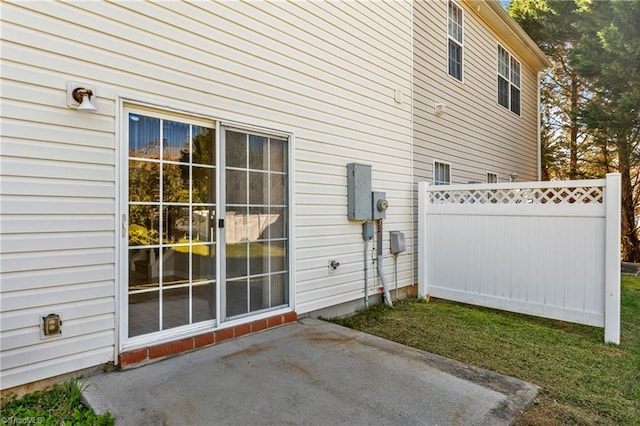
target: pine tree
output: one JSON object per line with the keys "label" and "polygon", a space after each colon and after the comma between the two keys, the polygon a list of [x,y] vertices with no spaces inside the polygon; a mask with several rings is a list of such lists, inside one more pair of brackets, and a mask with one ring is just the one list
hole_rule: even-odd
{"label": "pine tree", "polygon": [[595,2],[581,0],[579,14],[584,33],[577,48],[570,56],[579,73],[594,81],[594,96],[583,110],[581,119],[594,134],[600,134],[603,139],[614,144],[616,149],[618,170],[621,175],[622,216],[621,220],[622,236],[622,258],[627,261],[640,262],[640,240],[638,236],[638,224],[636,213],[640,204],[638,177],[640,167],[640,1],[619,1]]}
{"label": "pine tree", "polygon": [[640,1],[542,0],[511,0],[510,13],[536,42],[552,61],[553,67],[541,86],[542,106],[543,176],[574,179],[600,177],[611,171],[620,171],[622,183],[622,255],[624,260],[640,262],[637,214],[640,207],[640,183],[638,177],[640,170],[639,136],[640,130]]}

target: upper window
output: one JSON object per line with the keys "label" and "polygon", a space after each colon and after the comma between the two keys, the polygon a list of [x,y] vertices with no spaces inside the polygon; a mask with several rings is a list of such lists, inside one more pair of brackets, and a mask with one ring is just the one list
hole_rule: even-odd
{"label": "upper window", "polygon": [[448,71],[449,75],[461,81],[462,81],[463,40],[463,24],[462,9],[452,1],[448,1]]}
{"label": "upper window", "polygon": [[519,62],[502,47],[498,45],[498,84],[497,91],[499,104],[509,109],[516,114],[520,115],[521,107],[521,89],[520,85],[521,75],[521,66]]}
{"label": "upper window", "polygon": [[450,164],[436,161],[434,162],[434,166],[433,179],[434,185],[447,185],[451,183],[451,168]]}

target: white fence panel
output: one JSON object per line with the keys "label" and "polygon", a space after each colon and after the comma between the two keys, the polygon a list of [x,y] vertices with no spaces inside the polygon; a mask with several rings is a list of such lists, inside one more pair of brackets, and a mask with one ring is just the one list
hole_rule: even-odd
{"label": "white fence panel", "polygon": [[427,295],[468,303],[595,326],[605,327],[605,341],[619,343],[620,291],[620,174],[609,174],[605,180],[430,186],[426,183],[418,183],[419,201],[419,294],[423,297]]}

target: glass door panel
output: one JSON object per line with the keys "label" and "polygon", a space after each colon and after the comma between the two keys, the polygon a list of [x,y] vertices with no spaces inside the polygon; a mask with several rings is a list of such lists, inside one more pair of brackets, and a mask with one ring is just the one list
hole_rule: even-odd
{"label": "glass door panel", "polygon": [[193,322],[199,322],[211,319],[216,317],[217,304],[216,287],[213,282],[207,282],[209,283],[195,284],[192,288],[192,305],[193,313],[192,318]]}
{"label": "glass door panel", "polygon": [[156,290],[154,291],[148,291],[141,293],[134,293],[130,292],[128,304],[129,309],[128,312],[128,331],[129,337],[155,332],[159,330],[160,302],[159,296],[160,292]]}
{"label": "glass door panel", "polygon": [[213,128],[194,124],[186,120],[169,119],[151,114],[128,111],[128,192],[129,234],[128,238],[129,272],[129,337],[166,330],[216,318],[216,189],[215,132]]}
{"label": "glass door panel", "polygon": [[270,288],[271,306],[283,306],[289,304],[288,277],[288,273],[284,272],[285,273],[273,274],[270,277]]}
{"label": "glass door panel", "polygon": [[216,276],[216,267],[215,256],[216,258],[215,244],[199,244],[190,246],[191,253],[192,275],[192,279],[194,282],[215,280]]}
{"label": "glass door panel", "polygon": [[157,289],[159,286],[159,274],[157,268],[160,250],[159,248],[133,248],[129,250],[129,291],[139,291],[151,289]]}
{"label": "glass door panel", "polygon": [[[286,193],[287,189],[286,142],[282,140],[233,130],[225,130],[225,237],[226,260],[225,313],[228,318],[285,305],[288,301],[281,294],[289,291],[288,282],[284,280],[288,263],[287,219]],[[278,276],[274,275],[277,269]]]}
{"label": "glass door panel", "polygon": [[162,299],[163,307],[162,311],[163,315],[162,321],[163,329],[168,329],[189,324],[190,289],[188,286],[169,289],[165,288],[163,291],[163,295]]}
{"label": "glass door panel", "polygon": [[248,305],[248,293],[247,288],[248,284],[248,280],[246,276],[244,277],[226,280],[226,313],[227,317],[233,317],[248,313],[247,303]]}

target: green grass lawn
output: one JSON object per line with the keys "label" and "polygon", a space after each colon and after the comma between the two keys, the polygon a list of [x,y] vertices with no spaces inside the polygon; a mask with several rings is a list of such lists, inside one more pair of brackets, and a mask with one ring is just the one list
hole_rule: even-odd
{"label": "green grass lawn", "polygon": [[114,420],[109,414],[97,415],[89,408],[83,405],[81,401],[81,388],[76,380],[70,380],[61,384],[57,384],[47,390],[31,393],[19,398],[11,396],[3,397],[0,412],[0,417],[2,424],[27,424],[60,425],[74,425],[109,426],[114,424]]}
{"label": "green grass lawn", "polygon": [[603,343],[604,329],[477,307],[433,298],[429,303],[413,300],[395,304],[393,308],[377,305],[350,318],[334,321],[340,324],[423,350],[533,383],[541,387],[539,395],[515,420],[518,425],[563,424],[595,424],[640,425],[640,277],[622,276],[621,344],[617,346]]}

